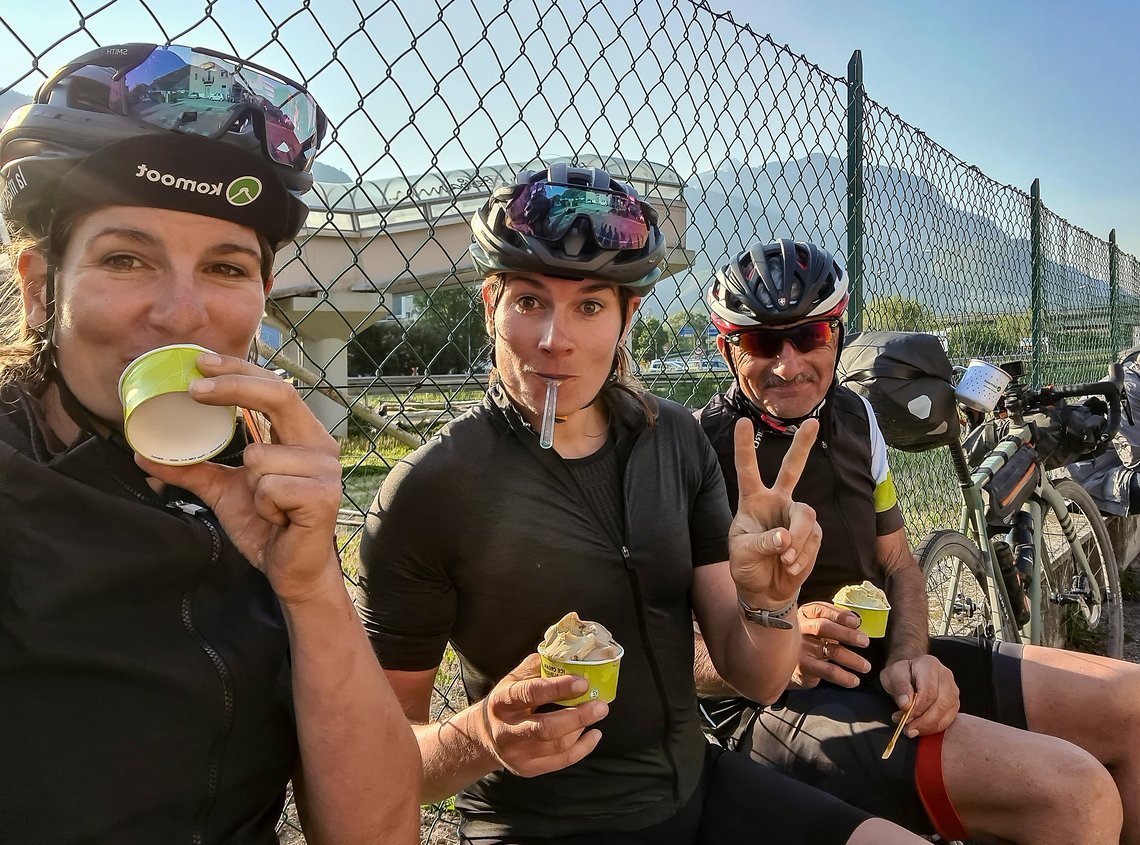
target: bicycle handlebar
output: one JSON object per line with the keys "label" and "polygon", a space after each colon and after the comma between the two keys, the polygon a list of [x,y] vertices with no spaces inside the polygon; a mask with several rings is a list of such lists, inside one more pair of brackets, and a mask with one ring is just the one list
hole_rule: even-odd
{"label": "bicycle handlebar", "polygon": [[1101,396],[1107,400],[1109,413],[1107,426],[1098,439],[1098,445],[1111,439],[1118,430],[1121,420],[1122,408],[1126,414],[1130,424],[1134,423],[1123,388],[1124,382],[1124,369],[1121,363],[1110,363],[1108,369],[1108,378],[1099,382],[1067,385],[1047,385],[1038,390],[1026,388],[1015,399],[1015,404],[1020,406],[1021,411],[1043,409],[1056,404],[1060,399],[1088,396]]}

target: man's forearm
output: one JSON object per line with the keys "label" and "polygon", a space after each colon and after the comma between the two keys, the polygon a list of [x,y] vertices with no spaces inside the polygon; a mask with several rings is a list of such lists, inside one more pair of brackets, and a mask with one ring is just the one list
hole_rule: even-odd
{"label": "man's forearm", "polygon": [[282,605],[290,640],[294,702],[301,761],[297,804],[311,842],[366,842],[417,843],[419,839],[419,793],[414,779],[421,763],[412,731],[372,651],[337,570],[337,583],[325,593],[296,606]]}
{"label": "man's forearm", "polygon": [[708,652],[703,636],[696,632],[694,646],[694,678],[698,695],[716,697],[737,697],[741,694],[719,675]]}
{"label": "man's forearm", "polygon": [[785,617],[793,626],[791,630],[766,627],[745,621],[742,616],[738,618],[738,623],[730,630],[724,653],[724,680],[746,697],[763,704],[772,703],[784,692],[798,663],[801,644],[798,616],[794,607]]}
{"label": "man's forearm", "polygon": [[413,725],[423,763],[423,803],[433,803],[446,799],[487,774],[503,766],[488,749],[482,739],[478,721],[483,718],[483,704],[479,702],[441,721]]}
{"label": "man's forearm", "polygon": [[921,569],[915,564],[899,567],[888,574],[886,591],[892,608],[890,616],[891,627],[888,662],[894,662],[901,659],[913,659],[929,651],[929,608],[924,578]]}

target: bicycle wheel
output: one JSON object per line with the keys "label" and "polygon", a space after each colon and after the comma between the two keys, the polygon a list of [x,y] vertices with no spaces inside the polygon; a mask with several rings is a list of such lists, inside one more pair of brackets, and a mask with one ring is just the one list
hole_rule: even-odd
{"label": "bicycle wheel", "polygon": [[935,635],[993,635],[993,629],[987,580],[982,556],[976,545],[965,534],[952,530],[937,530],[929,533],[915,551],[915,557],[924,574],[928,598],[930,634]]}
{"label": "bicycle wheel", "polygon": [[1094,602],[1086,574],[1078,570],[1056,514],[1048,507],[1043,508],[1042,541],[1045,557],[1043,570],[1046,582],[1042,587],[1045,644],[1078,650],[1102,652],[1110,657],[1121,658],[1123,648],[1122,600],[1117,563],[1108,532],[1098,508],[1084,488],[1070,478],[1055,482],[1054,487],[1064,501],[1102,599],[1100,603]]}

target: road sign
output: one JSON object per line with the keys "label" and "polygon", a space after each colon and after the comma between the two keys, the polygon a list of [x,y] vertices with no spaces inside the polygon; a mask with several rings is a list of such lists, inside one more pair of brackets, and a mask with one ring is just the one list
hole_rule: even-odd
{"label": "road sign", "polygon": [[706,335],[709,337],[714,337],[718,335],[718,330],[715,324],[710,322],[707,326],[706,331]]}
{"label": "road sign", "polygon": [[695,336],[695,330],[691,325],[686,323],[680,329],[678,333],[678,337],[691,337]]}

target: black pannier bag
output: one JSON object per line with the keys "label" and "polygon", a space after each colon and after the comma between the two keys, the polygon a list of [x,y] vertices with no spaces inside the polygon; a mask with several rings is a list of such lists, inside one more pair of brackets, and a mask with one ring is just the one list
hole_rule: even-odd
{"label": "black pannier bag", "polygon": [[930,334],[911,332],[867,331],[850,335],[840,355],[838,373],[840,383],[867,399],[874,411],[885,440],[889,446],[905,451],[920,452],[959,441],[960,431],[952,377],[952,367],[939,338]]}

